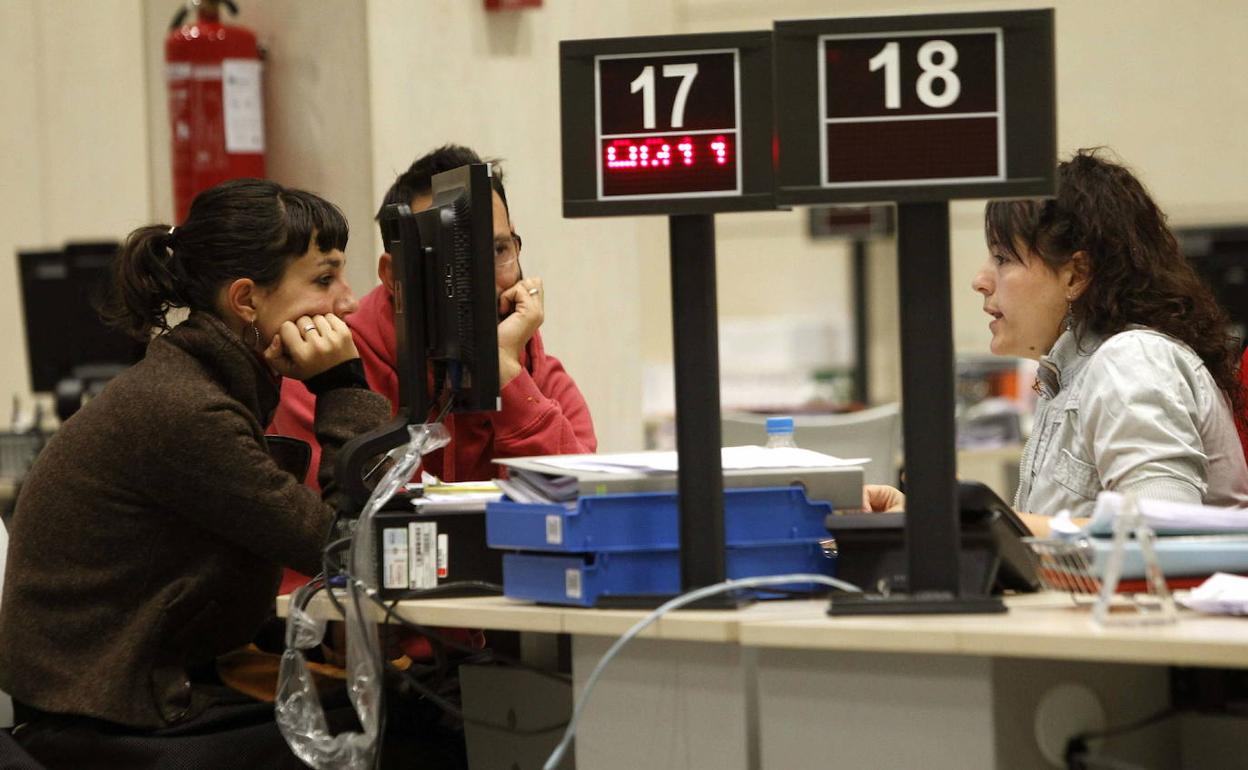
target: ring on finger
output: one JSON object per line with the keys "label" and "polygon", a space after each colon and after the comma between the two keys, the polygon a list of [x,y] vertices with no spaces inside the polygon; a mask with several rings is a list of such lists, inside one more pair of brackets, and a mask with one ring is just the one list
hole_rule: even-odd
{"label": "ring on finger", "polygon": [[302,328],[305,333],[312,331],[316,329],[315,323],[309,323]]}

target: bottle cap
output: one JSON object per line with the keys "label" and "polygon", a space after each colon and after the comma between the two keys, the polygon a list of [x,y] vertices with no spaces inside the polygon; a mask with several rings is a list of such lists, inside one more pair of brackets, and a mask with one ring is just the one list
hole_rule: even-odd
{"label": "bottle cap", "polygon": [[778,417],[769,417],[766,421],[766,431],[769,435],[776,434],[793,433],[794,429],[794,424],[792,416],[782,416]]}

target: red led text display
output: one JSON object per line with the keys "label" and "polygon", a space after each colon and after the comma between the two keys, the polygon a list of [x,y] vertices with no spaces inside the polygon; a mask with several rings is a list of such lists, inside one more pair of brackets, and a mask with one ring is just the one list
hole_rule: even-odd
{"label": "red led text display", "polygon": [[916,31],[820,36],[821,153],[823,157],[823,187],[905,183],[918,184],[957,181],[993,181],[1006,179],[1004,130],[1005,116],[1001,29],[972,29],[931,32]]}
{"label": "red led text display", "polygon": [[738,159],[739,131],[739,82],[736,50],[596,56],[598,118],[597,133],[599,198],[669,198],[741,193],[741,177]]}

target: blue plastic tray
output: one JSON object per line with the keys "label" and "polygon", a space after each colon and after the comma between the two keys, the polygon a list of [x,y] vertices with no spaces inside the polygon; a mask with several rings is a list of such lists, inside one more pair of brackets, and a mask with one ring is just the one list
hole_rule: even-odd
{"label": "blue plastic tray", "polygon": [[[580,498],[576,508],[571,510],[560,504],[528,504],[505,501],[488,504],[486,515],[486,540],[491,548],[582,553],[668,549],[679,548],[679,521],[677,495],[673,491],[605,495]],[[830,502],[808,501],[802,487],[737,488],[724,490],[725,539],[728,545],[793,542],[828,537],[824,518],[833,511]]]}
{"label": "blue plastic tray", "polygon": [[[657,550],[590,554],[508,553],[503,555],[504,594],[512,598],[548,603],[591,607],[607,596],[650,594],[677,595],[680,591],[679,551]],[[727,548],[727,577],[737,578],[790,573],[834,575],[835,559],[825,556],[818,540],[746,547]],[[795,590],[808,590],[811,584],[799,584],[785,587]]]}

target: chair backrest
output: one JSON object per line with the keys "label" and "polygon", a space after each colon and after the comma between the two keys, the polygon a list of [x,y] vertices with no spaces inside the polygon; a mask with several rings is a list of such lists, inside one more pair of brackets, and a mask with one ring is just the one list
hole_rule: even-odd
{"label": "chair backrest", "polygon": [[[872,460],[864,466],[864,479],[867,483],[897,485],[897,456],[900,443],[900,404],[892,403],[851,413],[828,415],[794,415],[794,438],[799,447],[845,458],[866,457]],[[764,444],[766,440],[765,424],[768,415],[749,413],[725,413],[722,418],[722,442],[724,446]]]}
{"label": "chair backrest", "polygon": [[[0,690],[0,729],[12,727],[14,723],[14,717],[11,697]],[[8,540],[7,529],[2,519],[0,519],[0,598],[3,594],[3,582],[6,563]]]}

